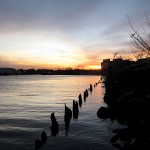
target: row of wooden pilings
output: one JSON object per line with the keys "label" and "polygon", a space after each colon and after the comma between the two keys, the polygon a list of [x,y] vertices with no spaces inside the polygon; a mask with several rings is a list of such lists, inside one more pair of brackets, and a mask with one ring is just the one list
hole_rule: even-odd
{"label": "row of wooden pilings", "polygon": [[[91,83],[90,86],[90,87],[83,92],[83,101],[82,99],[82,95],[80,94],[79,93],[78,100],[78,101],[73,100],[73,110],[72,110],[68,107],[67,107],[65,102],[65,109],[64,120],[66,129],[70,128],[69,127],[70,121],[72,117],[72,113],[74,119],[78,119],[79,113],[79,106],[82,107],[82,103],[84,100],[84,103],[89,95],[89,91],[91,93],[93,91],[93,87]],[[52,112],[50,118],[52,123],[50,129],[51,127],[51,134],[52,136],[56,136],[58,134],[59,130],[59,125],[54,114],[54,112]],[[46,143],[47,139],[47,135],[45,131],[44,130],[41,134],[41,139],[39,140],[35,140],[35,150],[39,150],[39,148],[40,148]],[[94,88],[100,83],[102,82],[100,80],[94,84]]]}

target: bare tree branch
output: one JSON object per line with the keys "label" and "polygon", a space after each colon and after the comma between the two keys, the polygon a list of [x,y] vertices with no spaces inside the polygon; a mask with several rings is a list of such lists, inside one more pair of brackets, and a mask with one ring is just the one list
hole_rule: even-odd
{"label": "bare tree branch", "polygon": [[[131,22],[129,17],[127,15],[128,21],[130,26],[133,31],[133,34],[131,34],[131,37],[133,41],[132,43],[137,50],[135,51],[137,52],[133,52],[134,56],[137,58],[142,58],[146,57],[144,58],[149,58],[150,54],[150,49],[149,45],[150,41],[150,34],[146,32],[146,31],[143,27],[142,25],[141,29],[142,28],[141,34],[137,31],[136,31]],[[146,20],[149,26],[150,26],[150,22],[146,14],[145,13],[146,19]],[[142,34],[147,38],[145,39],[140,35]]]}

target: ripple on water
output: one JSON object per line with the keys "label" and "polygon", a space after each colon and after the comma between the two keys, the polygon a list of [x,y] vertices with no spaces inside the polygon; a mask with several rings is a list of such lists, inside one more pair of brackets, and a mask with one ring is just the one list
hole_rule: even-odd
{"label": "ripple on water", "polygon": [[[92,150],[98,149],[113,150],[114,148],[110,144],[108,140],[112,134],[110,130],[112,125],[108,122],[105,122],[97,118],[96,114],[97,110],[103,103],[103,97],[104,89],[100,86],[95,87],[92,93],[89,93],[89,96],[86,101],[79,110],[79,116],[78,120],[72,119],[70,125],[69,130],[65,130],[64,119],[64,103],[66,103],[68,107],[72,109],[72,100],[78,100],[78,96],[80,93],[83,94],[84,90],[88,88],[90,84],[93,84],[101,78],[98,76],[44,76],[36,75],[34,76],[9,76],[0,78],[0,84],[4,87],[0,87],[1,93],[1,97],[0,101],[1,105],[0,114],[0,149],[5,150],[15,149],[16,150],[25,149],[27,150],[34,149],[34,140],[40,138],[41,131],[46,131],[48,138],[47,143],[41,148],[47,150],[47,149],[56,150],[56,149],[69,150],[81,149]],[[55,137],[51,136],[50,128],[51,124],[50,115],[53,111],[59,124],[59,134]]]}

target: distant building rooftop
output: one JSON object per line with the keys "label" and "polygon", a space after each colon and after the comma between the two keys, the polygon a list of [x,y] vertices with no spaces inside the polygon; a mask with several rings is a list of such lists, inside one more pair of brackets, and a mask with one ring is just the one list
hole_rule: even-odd
{"label": "distant building rooftop", "polygon": [[16,69],[12,68],[0,68],[0,75],[13,75],[17,73]]}

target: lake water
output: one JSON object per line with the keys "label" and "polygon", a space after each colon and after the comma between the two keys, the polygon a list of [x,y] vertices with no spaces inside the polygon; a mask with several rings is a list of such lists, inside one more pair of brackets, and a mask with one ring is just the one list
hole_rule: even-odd
{"label": "lake water", "polygon": [[[78,100],[78,95],[83,93],[86,88],[89,88],[90,83],[93,85],[100,80],[100,76],[88,76],[46,75],[23,75],[21,76],[0,76],[0,150],[30,150],[34,149],[34,145],[35,139],[40,139],[40,135],[42,131],[46,132],[48,136],[47,143],[40,149],[47,150],[81,150],[94,150],[98,149],[105,150],[116,150],[109,141],[113,134],[111,131],[120,125],[116,122],[112,122],[109,120],[103,120],[98,118],[96,114],[100,106],[105,105],[103,102],[103,97],[105,90],[101,82],[98,86],[94,88],[92,93],[89,93],[89,96],[82,106],[79,110],[79,117],[77,120],[73,119],[71,120],[69,130],[68,128],[67,132],[64,124],[64,103],[72,109],[72,100]],[[59,132],[57,136],[51,136],[51,132],[50,128],[51,124],[50,115],[53,111],[59,124]]]}

